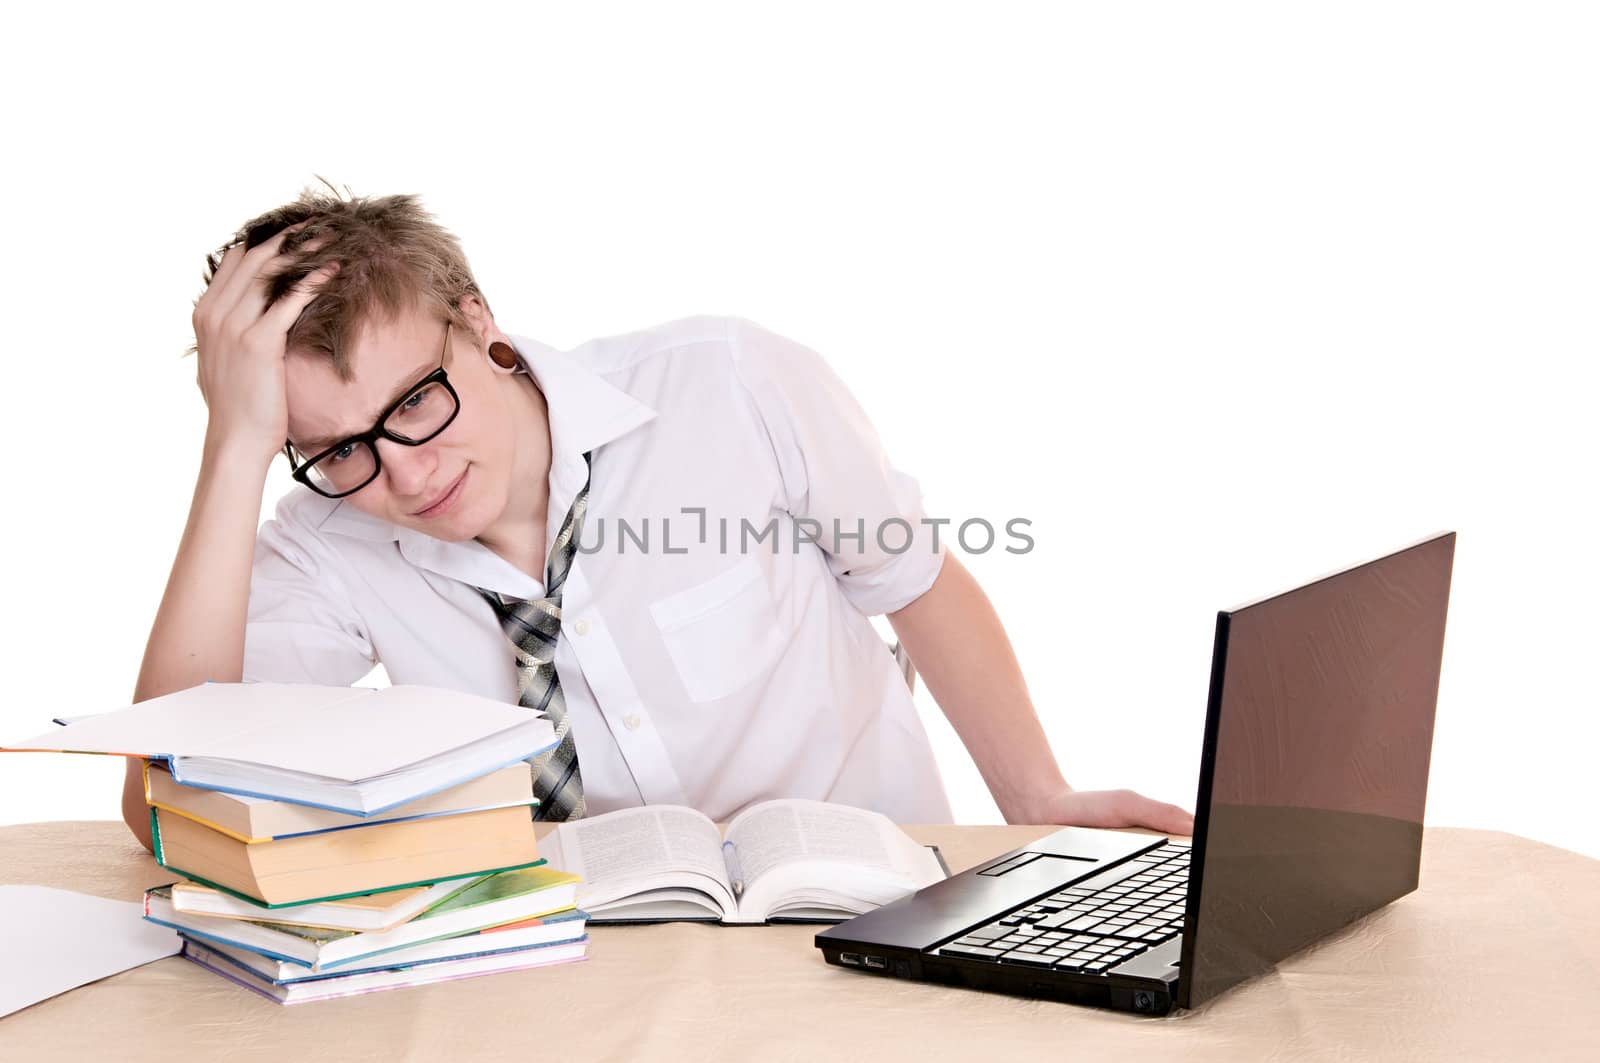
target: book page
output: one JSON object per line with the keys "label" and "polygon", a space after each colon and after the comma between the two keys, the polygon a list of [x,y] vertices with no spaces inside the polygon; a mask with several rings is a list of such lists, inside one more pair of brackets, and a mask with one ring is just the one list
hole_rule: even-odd
{"label": "book page", "polygon": [[[799,859],[837,862],[901,877],[912,869],[902,849],[886,831],[885,826],[898,833],[898,828],[879,813],[836,804],[802,800],[780,800],[760,803],[739,814],[727,827],[728,838],[734,842],[738,862],[747,884],[780,863]],[[904,838],[905,844],[917,847],[909,838]]]}
{"label": "book page", "polygon": [[719,888],[710,891],[732,899],[721,849],[721,838],[714,824],[697,810],[680,806],[656,805],[616,811],[561,823],[552,834],[559,846],[560,869],[577,874],[585,884],[581,889],[587,897],[611,899],[637,892],[630,886],[648,886],[675,872],[690,872],[712,879]]}
{"label": "book page", "polygon": [[801,799],[786,799],[758,803],[736,816],[727,829],[745,885],[738,911],[724,922],[759,922],[775,916],[827,917],[831,922],[891,902],[944,877],[935,857],[881,813],[840,804]]}

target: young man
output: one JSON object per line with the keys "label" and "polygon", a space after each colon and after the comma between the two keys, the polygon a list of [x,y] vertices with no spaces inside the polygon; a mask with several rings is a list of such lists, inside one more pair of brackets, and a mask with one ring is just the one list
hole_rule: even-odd
{"label": "young man", "polygon": [[[136,702],[211,680],[352,684],[381,661],[391,681],[456,688],[548,712],[562,744],[533,763],[540,818],[565,819],[645,803],[688,804],[721,821],[758,799],[801,796],[880,810],[901,824],[951,822],[953,815],[901,670],[867,618],[883,613],[973,757],[1007,822],[1192,830],[1189,813],[1125,790],[1076,792],[1064,781],[1037,720],[1011,647],[987,598],[924,516],[917,482],[892,467],[864,412],[818,354],[741,317],[697,316],[587,343],[570,353],[500,330],[457,242],[409,196],[343,198],[310,192],[244,225],[219,261],[213,256],[194,316],[198,382],[210,414],[194,502],[137,681]],[[267,466],[286,449],[300,482],[255,529]],[[149,827],[135,763],[124,793],[124,820],[148,848]]]}

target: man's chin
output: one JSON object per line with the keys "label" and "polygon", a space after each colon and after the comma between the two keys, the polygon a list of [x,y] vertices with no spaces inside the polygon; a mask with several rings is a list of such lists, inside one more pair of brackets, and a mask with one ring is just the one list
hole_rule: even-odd
{"label": "man's chin", "polygon": [[412,517],[409,526],[432,537],[443,541],[456,542],[463,542],[474,539],[483,531],[487,523],[469,519],[466,514],[452,513],[435,520],[428,520]]}
{"label": "man's chin", "polygon": [[507,508],[509,494],[504,485],[495,485],[478,464],[473,463],[460,495],[445,512],[432,519],[409,513],[396,522],[442,541],[463,542],[477,539],[491,530]]}

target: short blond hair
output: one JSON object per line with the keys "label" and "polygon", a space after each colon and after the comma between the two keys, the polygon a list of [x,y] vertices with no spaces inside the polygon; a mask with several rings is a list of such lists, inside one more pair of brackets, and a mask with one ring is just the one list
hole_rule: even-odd
{"label": "short blond hair", "polygon": [[[460,297],[471,294],[489,309],[456,237],[438,223],[414,195],[354,196],[347,185],[343,194],[319,175],[328,192],[308,187],[293,201],[247,221],[221,249],[206,256],[205,284],[209,287],[227,247],[243,242],[247,251],[291,225],[307,220],[306,226],[284,238],[280,252],[296,256],[284,270],[268,277],[267,306],[274,304],[309,273],[334,260],[341,265],[302,312],[287,334],[287,348],[318,353],[329,359],[341,380],[353,379],[349,355],[358,331],[368,322],[385,321],[418,308],[429,309],[471,334],[470,324],[459,308]],[[304,250],[305,244],[320,241],[315,251]]]}

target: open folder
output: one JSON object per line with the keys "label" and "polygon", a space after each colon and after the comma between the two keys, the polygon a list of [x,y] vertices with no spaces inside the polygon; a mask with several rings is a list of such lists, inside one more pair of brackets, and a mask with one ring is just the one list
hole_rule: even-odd
{"label": "open folder", "polygon": [[558,742],[549,719],[522,707],[449,689],[410,685],[373,688],[271,683],[207,683],[112,712],[76,720],[33,738],[0,746],[0,750],[96,753],[166,760],[172,778],[179,784],[318,807],[363,816],[382,812],[552,749]]}

